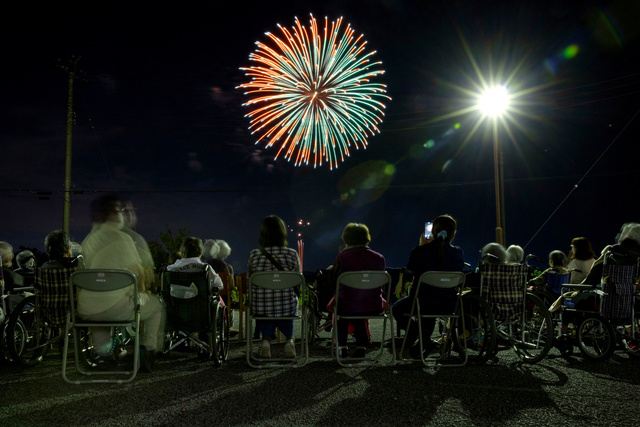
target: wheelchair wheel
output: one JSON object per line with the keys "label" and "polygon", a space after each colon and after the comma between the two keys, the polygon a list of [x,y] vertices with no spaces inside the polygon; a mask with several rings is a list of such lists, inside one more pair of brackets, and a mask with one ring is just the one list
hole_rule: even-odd
{"label": "wheelchair wheel", "polygon": [[606,360],[614,353],[616,344],[615,337],[615,331],[610,322],[598,315],[592,315],[587,317],[580,323],[577,333],[578,345],[583,355],[588,359],[595,361],[602,361]]}
{"label": "wheelchair wheel", "polygon": [[531,293],[526,293],[525,308],[519,319],[515,322],[514,335],[515,340],[513,347],[519,357],[526,363],[537,363],[545,357],[553,346],[553,323],[549,312],[542,299]]}
{"label": "wheelchair wheel", "polygon": [[461,321],[459,332],[453,335],[454,343],[454,350],[460,353],[464,351],[464,343],[466,342],[467,355],[469,364],[479,365],[483,364],[491,358],[495,352],[496,344],[496,327],[492,312],[484,299],[478,295],[468,293],[462,296],[464,315],[465,330],[461,331]]}
{"label": "wheelchair wheel", "polygon": [[79,340],[79,346],[81,354],[80,357],[80,361],[86,366],[92,368],[96,367],[97,354],[94,350],[91,334],[90,328],[81,328],[78,330]]}
{"label": "wheelchair wheel", "polygon": [[307,335],[309,344],[314,344],[318,333],[318,324],[319,320],[318,319],[315,311],[312,307],[308,307],[307,312]]}
{"label": "wheelchair wheel", "polygon": [[229,325],[225,307],[218,303],[212,324],[211,337],[211,350],[210,354],[215,366],[219,366],[227,359],[229,351]]}
{"label": "wheelchair wheel", "polygon": [[540,290],[541,291],[531,291],[532,295],[533,294],[542,300],[545,306],[545,307],[549,308],[558,298],[559,297],[555,296],[549,292]]}
{"label": "wheelchair wheel", "polygon": [[23,366],[29,366],[34,365],[40,362],[45,354],[48,348],[47,344],[51,334],[51,329],[40,319],[35,306],[36,301],[35,296],[30,296],[23,299],[13,310],[7,325],[6,336],[7,349],[12,360],[17,363]]}
{"label": "wheelchair wheel", "polygon": [[307,340],[309,344],[313,344],[317,338],[318,330],[320,319],[318,318],[317,311],[318,299],[316,294],[311,290],[307,293],[308,297],[306,302],[307,306],[306,314],[307,320]]}

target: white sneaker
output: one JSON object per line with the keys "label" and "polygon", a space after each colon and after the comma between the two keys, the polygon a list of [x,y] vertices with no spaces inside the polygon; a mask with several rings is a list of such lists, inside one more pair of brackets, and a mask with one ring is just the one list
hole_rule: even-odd
{"label": "white sneaker", "polygon": [[285,344],[284,349],[285,356],[291,358],[295,358],[296,356],[296,351],[294,341],[293,339],[289,339]]}
{"label": "white sneaker", "polygon": [[262,345],[260,349],[260,357],[263,358],[271,358],[270,344],[270,340],[262,340]]}

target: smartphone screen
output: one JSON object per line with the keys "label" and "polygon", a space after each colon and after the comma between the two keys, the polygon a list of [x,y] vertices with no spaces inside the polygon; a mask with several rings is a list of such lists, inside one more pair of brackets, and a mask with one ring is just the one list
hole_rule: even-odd
{"label": "smartphone screen", "polygon": [[425,222],[425,238],[428,239],[432,238],[432,229],[433,225],[432,222]]}

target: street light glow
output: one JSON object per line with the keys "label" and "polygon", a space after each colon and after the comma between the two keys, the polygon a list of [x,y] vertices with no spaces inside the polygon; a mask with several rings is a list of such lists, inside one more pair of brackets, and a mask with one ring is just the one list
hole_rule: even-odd
{"label": "street light glow", "polygon": [[508,109],[510,98],[509,94],[506,88],[500,85],[488,89],[480,95],[477,106],[480,111],[487,116],[494,117],[499,117]]}

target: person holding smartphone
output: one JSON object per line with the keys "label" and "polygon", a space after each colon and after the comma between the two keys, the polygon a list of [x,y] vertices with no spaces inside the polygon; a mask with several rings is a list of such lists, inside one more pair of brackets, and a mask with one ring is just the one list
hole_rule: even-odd
{"label": "person holding smartphone", "polygon": [[433,222],[429,221],[425,222],[425,231],[424,233],[420,235],[419,243],[419,247],[430,242],[433,240]]}
{"label": "person holding smartphone", "polygon": [[[434,219],[432,229],[432,238],[428,242],[426,232],[424,236],[425,243],[418,246],[411,251],[407,265],[407,269],[413,273],[414,281],[408,296],[397,301],[393,306],[393,315],[398,325],[407,328],[407,342],[413,344],[410,351],[413,357],[419,357],[418,328],[417,321],[409,317],[414,298],[419,298],[422,313],[438,312],[453,309],[456,301],[456,289],[445,289],[428,286],[422,286],[419,295],[415,295],[420,277],[425,271],[464,271],[464,254],[460,247],[452,245],[457,229],[457,222],[451,215],[441,215]],[[421,319],[423,336],[425,342],[425,356],[437,348],[437,345],[429,340],[435,325],[435,318]]]}

